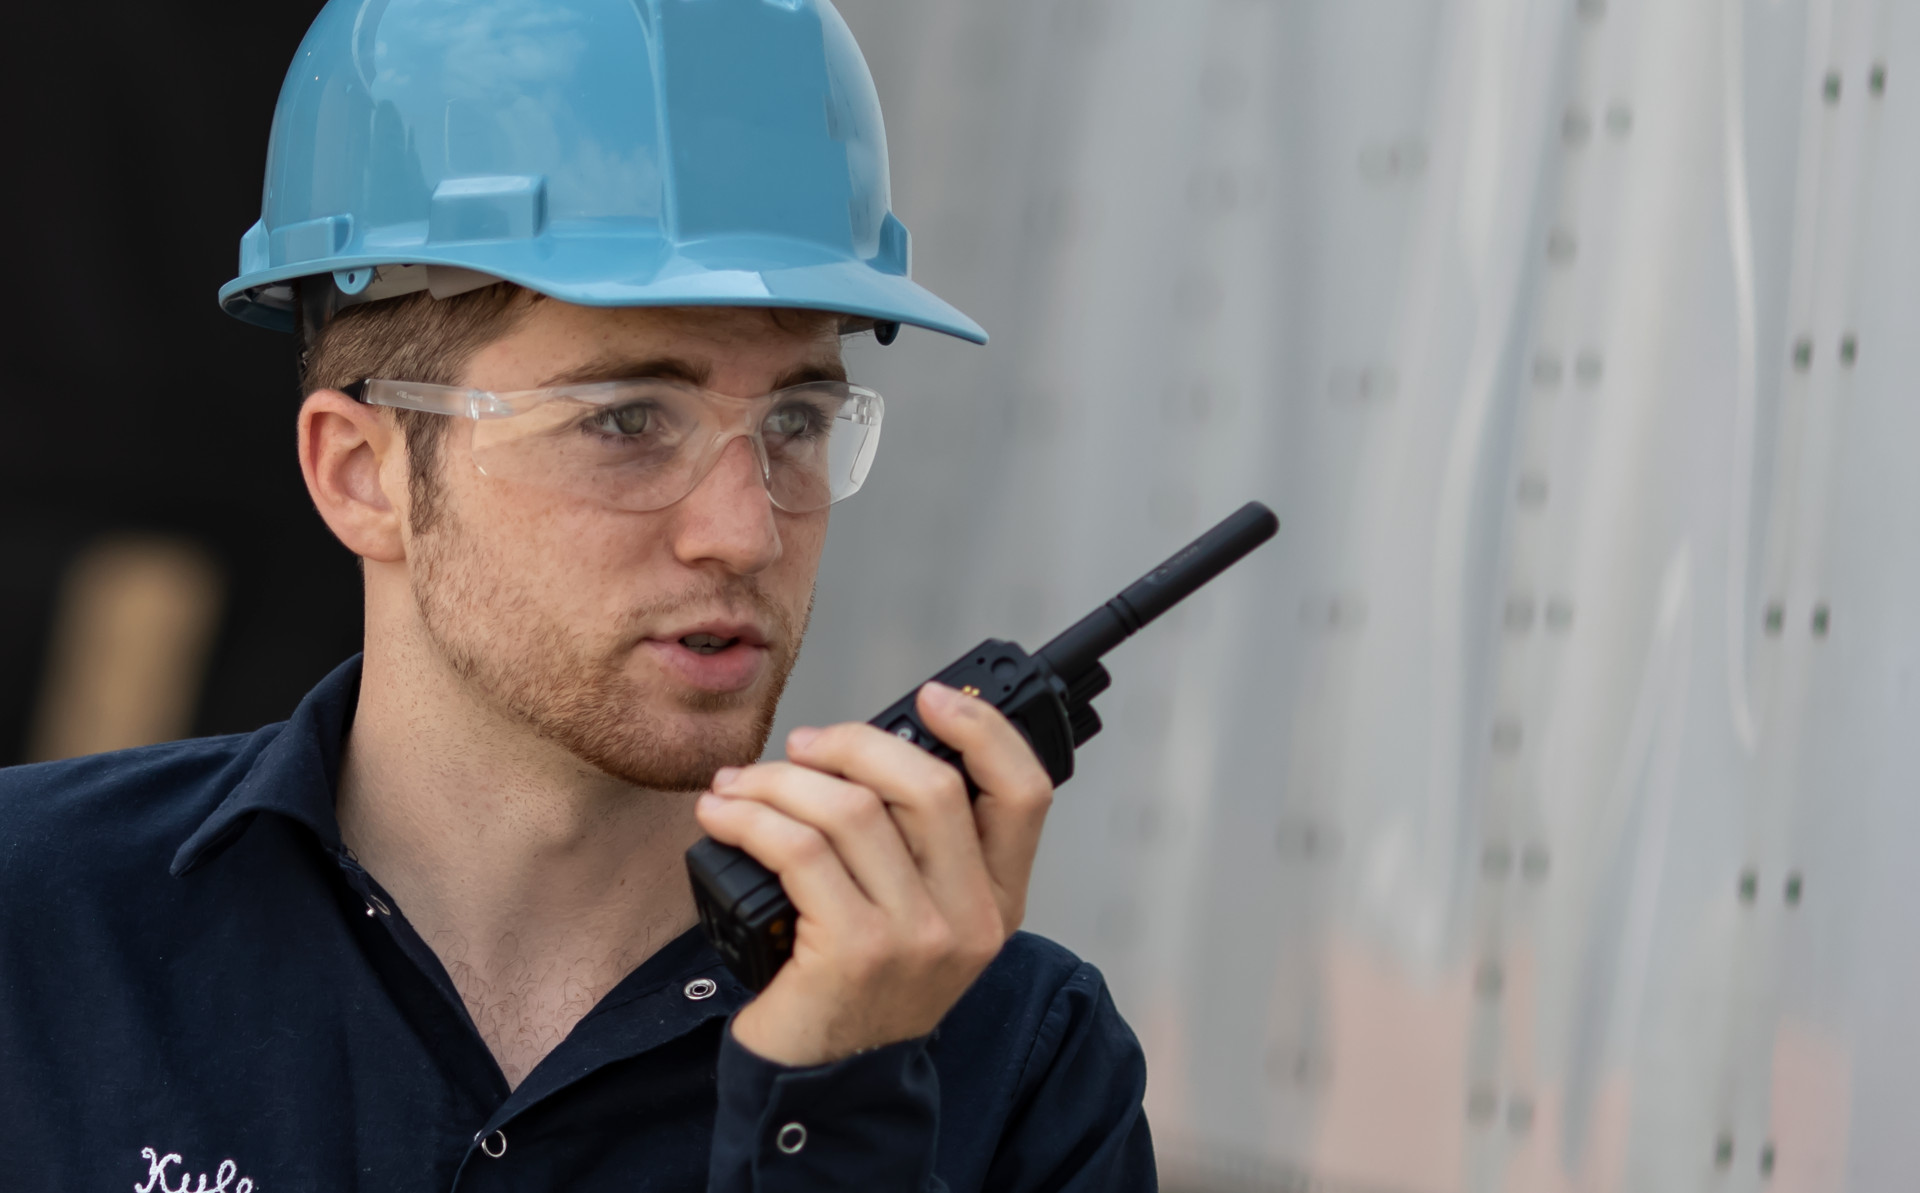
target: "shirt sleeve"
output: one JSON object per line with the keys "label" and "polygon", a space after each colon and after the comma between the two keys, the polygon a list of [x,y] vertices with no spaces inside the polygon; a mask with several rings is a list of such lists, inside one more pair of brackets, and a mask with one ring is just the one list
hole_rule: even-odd
{"label": "shirt sleeve", "polygon": [[[963,1118],[959,1150],[941,1166],[955,1187],[1006,1193],[1154,1193],[1158,1181],[1144,1106],[1145,1060],[1137,1040],[1116,1009],[1097,968],[1074,961],[1065,982],[1033,1003],[1033,1016],[1001,1020],[1001,1030],[1032,1041],[1010,1057],[1020,1076],[1003,1095],[989,1094],[954,1111]],[[940,1078],[926,1039],[890,1045],[819,1067],[791,1069],[757,1057],[726,1032],[718,1061],[718,1106],[709,1175],[709,1193],[776,1193],[846,1189],[944,1193],[949,1187],[934,1173],[942,1135]],[[976,1025],[964,1037],[980,1068],[989,1068]],[[951,1063],[955,1039],[941,1041]]]}
{"label": "shirt sleeve", "polygon": [[1082,962],[1051,1000],[1022,1073],[1019,1096],[983,1185],[985,1189],[1041,1193],[1154,1193],[1158,1186],[1152,1143],[1143,1105],[1146,1080],[1145,1059],[1138,1041],[1114,1005],[1097,968]]}
{"label": "shirt sleeve", "polygon": [[945,1188],[933,1175],[939,1116],[939,1081],[923,1039],[892,1044],[817,1067],[790,1068],[765,1060],[738,1043],[729,1029],[723,1037],[718,1063],[718,1105],[709,1174],[708,1193],[780,1193],[834,1189],[885,1189],[934,1193]]}

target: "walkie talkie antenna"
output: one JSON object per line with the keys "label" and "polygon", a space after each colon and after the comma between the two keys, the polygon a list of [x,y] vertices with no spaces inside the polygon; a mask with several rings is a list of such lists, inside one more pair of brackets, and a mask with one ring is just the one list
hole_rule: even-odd
{"label": "walkie talkie antenna", "polygon": [[1036,653],[1069,685],[1109,651],[1275,535],[1280,525],[1277,516],[1266,505],[1248,503],[1096,610],[1041,647]]}

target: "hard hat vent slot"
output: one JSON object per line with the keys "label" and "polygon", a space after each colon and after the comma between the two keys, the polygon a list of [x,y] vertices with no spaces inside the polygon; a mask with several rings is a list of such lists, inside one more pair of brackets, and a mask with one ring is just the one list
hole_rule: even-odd
{"label": "hard hat vent slot", "polygon": [[546,227],[546,187],[543,175],[452,178],[441,181],[430,200],[427,240],[431,243],[531,239],[540,235]]}
{"label": "hard hat vent slot", "polygon": [[325,258],[343,252],[352,238],[354,222],[352,215],[342,214],[303,221],[271,230],[269,234],[269,257],[275,266]]}

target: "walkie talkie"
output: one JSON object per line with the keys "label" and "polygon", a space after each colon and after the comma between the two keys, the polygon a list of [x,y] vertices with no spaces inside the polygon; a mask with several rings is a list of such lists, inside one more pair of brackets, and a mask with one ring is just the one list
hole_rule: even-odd
{"label": "walkie talkie", "polygon": [[[1102,723],[1089,702],[1109,686],[1112,678],[1099,660],[1103,655],[1276,534],[1280,523],[1270,508],[1250,502],[1031,655],[1013,642],[988,639],[933,677],[939,682],[993,703],[1026,736],[1057,788],[1074,774],[1074,750],[1099,731]],[[730,969],[752,990],[762,990],[791,955],[797,914],[775,875],[739,849],[703,837],[685,855],[703,930]],[[915,709],[916,688],[870,721],[965,771],[959,753],[929,733]],[[970,777],[966,779],[970,797],[979,793]]]}

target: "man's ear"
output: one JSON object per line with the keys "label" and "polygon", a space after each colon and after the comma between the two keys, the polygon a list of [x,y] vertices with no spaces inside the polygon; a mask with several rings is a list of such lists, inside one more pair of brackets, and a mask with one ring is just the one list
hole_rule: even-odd
{"label": "man's ear", "polygon": [[397,562],[405,558],[405,522],[407,502],[407,465],[404,438],[394,421],[377,408],[358,402],[336,390],[319,390],[307,397],[300,410],[298,445],[300,461],[307,488],[323,520],[347,548],[370,562]]}

